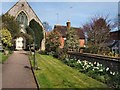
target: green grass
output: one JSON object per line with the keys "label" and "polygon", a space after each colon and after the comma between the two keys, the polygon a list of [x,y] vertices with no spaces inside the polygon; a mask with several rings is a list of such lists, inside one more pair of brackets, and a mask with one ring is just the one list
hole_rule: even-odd
{"label": "green grass", "polygon": [[79,71],[68,66],[63,63],[59,60],[55,58],[51,57],[53,56],[43,55],[38,54],[36,55],[37,63],[37,64],[40,68],[40,70],[36,70],[34,71],[39,85],[41,89],[42,88],[105,88],[108,87],[104,84],[89,77],[84,74],[79,72]]}
{"label": "green grass", "polygon": [[4,63],[10,55],[11,54],[5,55],[1,52],[0,53],[0,63]]}

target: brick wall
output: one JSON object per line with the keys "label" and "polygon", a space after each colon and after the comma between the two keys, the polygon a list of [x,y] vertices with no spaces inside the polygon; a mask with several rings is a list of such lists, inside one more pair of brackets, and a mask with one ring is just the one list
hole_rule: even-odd
{"label": "brick wall", "polygon": [[[84,47],[85,43],[85,39],[80,39],[79,41],[80,47]],[[64,42],[65,44],[64,38],[61,37],[60,40],[61,44],[60,48],[63,48],[64,46]]]}
{"label": "brick wall", "polygon": [[60,37],[60,40],[61,44],[60,48],[63,48],[64,46],[64,38]]}
{"label": "brick wall", "polygon": [[80,47],[84,47],[85,43],[85,39],[81,39],[79,40],[80,44]]}

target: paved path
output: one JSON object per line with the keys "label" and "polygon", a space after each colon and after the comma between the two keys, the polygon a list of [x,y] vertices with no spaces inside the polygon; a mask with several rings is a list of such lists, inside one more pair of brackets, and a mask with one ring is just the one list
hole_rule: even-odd
{"label": "paved path", "polygon": [[31,69],[29,68],[31,67],[28,59],[27,53],[24,51],[15,51],[2,66],[2,71],[3,69],[2,74],[2,87],[5,88],[37,88],[36,82],[35,82],[33,74]]}

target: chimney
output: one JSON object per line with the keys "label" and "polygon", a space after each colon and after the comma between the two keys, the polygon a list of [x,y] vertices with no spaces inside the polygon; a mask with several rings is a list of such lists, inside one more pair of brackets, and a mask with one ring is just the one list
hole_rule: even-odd
{"label": "chimney", "polygon": [[68,20],[66,24],[67,24],[67,29],[70,29],[71,25],[70,21]]}

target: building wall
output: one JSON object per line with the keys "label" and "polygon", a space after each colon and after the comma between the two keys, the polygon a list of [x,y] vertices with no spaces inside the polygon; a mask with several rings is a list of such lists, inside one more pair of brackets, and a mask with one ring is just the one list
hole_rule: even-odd
{"label": "building wall", "polygon": [[64,46],[64,38],[61,37],[60,40],[61,44],[60,48],[63,48]]}
{"label": "building wall", "polygon": [[120,40],[119,34],[120,32],[116,32],[118,31],[114,32],[111,32],[110,34],[110,38],[113,40]]}
{"label": "building wall", "polygon": [[79,40],[80,44],[80,47],[84,47],[85,43],[85,39],[81,39]]}
{"label": "building wall", "polygon": [[[80,47],[84,47],[85,43],[85,39],[80,39],[79,41]],[[64,46],[65,41],[64,38],[61,37],[60,40],[61,44],[60,48],[63,48]]]}

